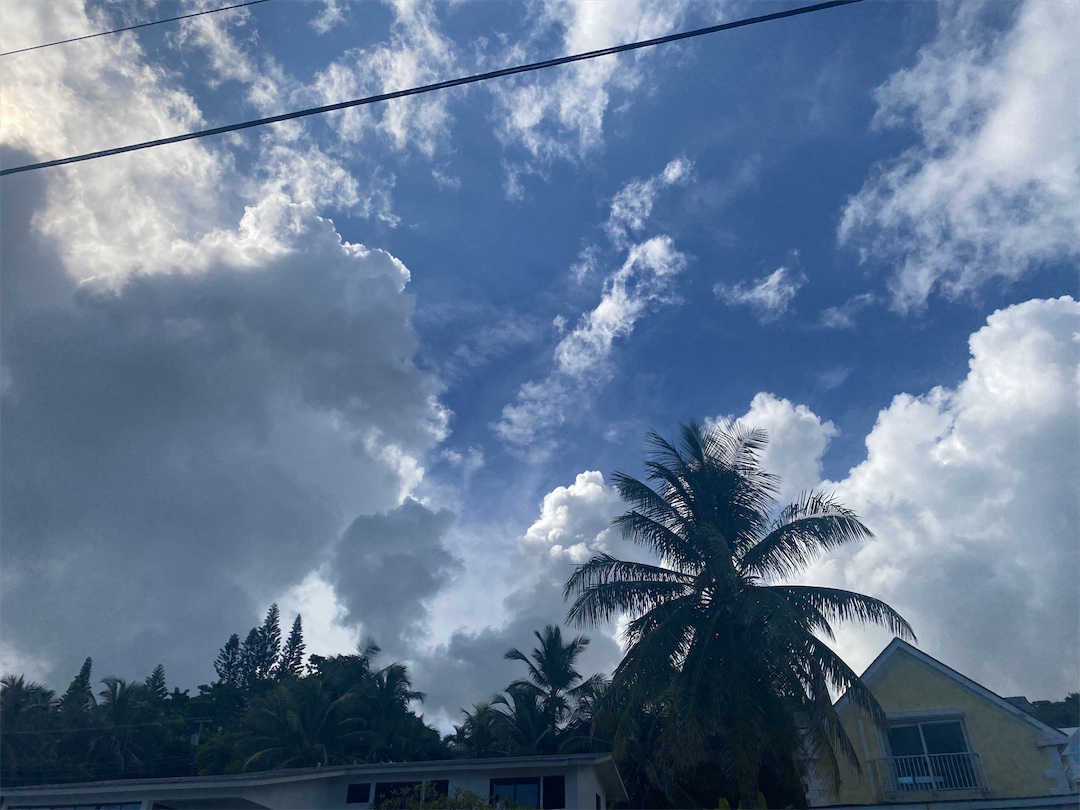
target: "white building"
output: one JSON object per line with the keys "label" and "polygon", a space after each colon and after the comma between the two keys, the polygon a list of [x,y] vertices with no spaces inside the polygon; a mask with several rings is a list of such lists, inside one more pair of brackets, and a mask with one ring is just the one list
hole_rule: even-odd
{"label": "white building", "polygon": [[336,808],[361,810],[371,807],[383,797],[406,788],[419,787],[426,796],[429,790],[452,796],[464,790],[488,800],[509,799],[517,805],[552,810],[607,810],[610,802],[627,800],[626,791],[611,755],[579,754],[548,756],[464,759],[277,770],[218,776],[123,780],[0,789],[0,810],[215,810],[227,808]]}

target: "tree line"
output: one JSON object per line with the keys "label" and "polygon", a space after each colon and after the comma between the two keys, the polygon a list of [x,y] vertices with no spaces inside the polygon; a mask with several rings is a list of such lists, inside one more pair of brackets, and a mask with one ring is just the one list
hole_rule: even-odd
{"label": "tree line", "polygon": [[[194,694],[167,687],[162,666],[140,683],[104,677],[95,696],[89,658],[61,697],[19,676],[5,676],[0,694],[0,777],[6,785],[128,777],[232,773],[255,769],[371,762],[613,750],[634,807],[805,806],[804,769],[808,750],[835,770],[840,758],[859,759],[834,710],[831,695],[842,691],[880,723],[885,713],[857,675],[826,643],[839,620],[873,624],[913,640],[907,621],[883,601],[850,591],[788,584],[818,554],[872,536],[856,515],[827,494],[811,492],[786,507],[775,502],[779,481],[758,463],[766,438],[762,431],[686,425],[676,445],[653,433],[645,481],[618,472],[612,477],[628,509],[614,522],[625,538],[651,551],[652,564],[599,554],[576,568],[566,584],[569,622],[587,628],[625,617],[625,656],[610,675],[580,673],[577,663],[589,640],[583,634],[568,639],[557,625],[537,630],[532,652],[510,649],[505,656],[524,665],[521,678],[466,710],[451,734],[443,737],[416,712],[423,700],[402,663],[375,666],[379,648],[371,642],[349,655],[306,656],[299,615],[283,643],[277,605],[244,637],[230,635],[213,663],[217,679]],[[1036,707],[1073,725],[1078,699],[1072,694],[1064,703]]]}

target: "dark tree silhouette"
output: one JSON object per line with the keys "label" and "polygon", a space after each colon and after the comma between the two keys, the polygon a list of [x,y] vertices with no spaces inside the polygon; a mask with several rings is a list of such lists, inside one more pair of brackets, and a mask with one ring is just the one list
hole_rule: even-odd
{"label": "dark tree silhouette", "polygon": [[[758,456],[767,439],[760,430],[705,428],[693,423],[684,427],[678,448],[654,433],[649,437],[655,454],[645,463],[649,484],[619,472],[613,480],[630,509],[614,521],[626,538],[652,551],[660,564],[626,561],[601,553],[576,569],[566,585],[566,597],[577,596],[569,612],[570,620],[588,626],[630,615],[625,635],[629,650],[613,675],[613,689],[629,708],[644,705],[664,717],[654,753],[667,777],[670,800],[684,804],[690,795],[669,788],[675,783],[693,784],[695,770],[707,764],[730,771],[742,807],[756,802],[766,753],[794,758],[800,741],[795,715],[806,716],[813,741],[831,758],[838,751],[857,763],[856,753],[832,706],[829,689],[846,692],[879,721],[884,716],[875,699],[848,665],[818,637],[832,638],[832,621],[855,620],[880,625],[897,635],[914,638],[908,623],[886,603],[854,592],[785,583],[818,553],[872,536],[856,515],[823,493],[810,493],[782,509],[774,502],[778,479],[761,468]],[[694,801],[716,802],[716,797],[697,796]]]}

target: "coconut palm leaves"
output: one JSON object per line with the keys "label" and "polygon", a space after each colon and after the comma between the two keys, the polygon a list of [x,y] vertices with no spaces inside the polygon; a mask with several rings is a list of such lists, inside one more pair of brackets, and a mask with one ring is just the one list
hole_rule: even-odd
{"label": "coconut palm leaves", "polygon": [[872,536],[855,514],[826,494],[813,492],[782,508],[775,501],[779,480],[761,467],[758,459],[767,439],[761,430],[706,428],[692,424],[683,427],[678,447],[654,433],[650,437],[653,453],[646,463],[646,482],[620,472],[613,479],[629,510],[614,521],[625,537],[651,552],[658,564],[625,561],[600,553],[576,569],[566,584],[570,620],[588,626],[629,616],[625,631],[628,652],[612,677],[624,707],[651,705],[666,717],[657,754],[677,767],[691,768],[727,747],[723,760],[732,770],[742,799],[755,800],[763,755],[782,746],[794,756],[800,741],[794,721],[797,712],[812,742],[855,760],[854,748],[844,735],[828,698],[830,689],[847,693],[878,718],[882,710],[854,673],[820,638],[832,638],[835,621],[855,621],[882,626],[898,636],[914,638],[908,623],[884,602],[852,591],[785,584],[819,554]]}

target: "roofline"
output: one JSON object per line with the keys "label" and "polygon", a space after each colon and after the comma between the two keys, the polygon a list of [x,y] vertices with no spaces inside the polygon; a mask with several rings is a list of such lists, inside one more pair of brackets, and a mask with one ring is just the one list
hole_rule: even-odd
{"label": "roofline", "polygon": [[927,801],[872,804],[845,804],[816,806],[814,810],[869,810],[875,808],[887,808],[887,810],[919,810],[928,806],[941,808],[942,810],[984,806],[997,810],[1009,810],[1030,807],[1075,807],[1080,800],[1080,793],[1069,793],[1007,798],[948,799]]}
{"label": "roofline", "polygon": [[454,772],[479,768],[505,769],[557,765],[588,765],[601,766],[609,764],[614,771],[618,785],[626,792],[611,753],[574,754],[428,760],[301,768],[292,768],[219,775],[148,778],[86,782],[58,783],[12,787],[0,787],[0,797],[17,797],[42,793],[57,794],[98,791],[117,792],[133,791],[150,787],[196,790],[221,786],[250,787],[283,782],[307,781],[345,776],[416,771]]}
{"label": "roofline", "polygon": [[[868,685],[879,676],[886,662],[899,649],[955,681],[968,690],[988,700],[1016,718],[1031,725],[1050,737],[1044,744],[1064,744],[1068,738],[1058,729],[1052,727],[1024,711],[996,693],[916,647],[899,637],[894,637],[892,641],[881,651],[862,673],[860,679]],[[834,705],[838,712],[843,712],[851,705],[848,696],[849,692],[845,692]]]}

